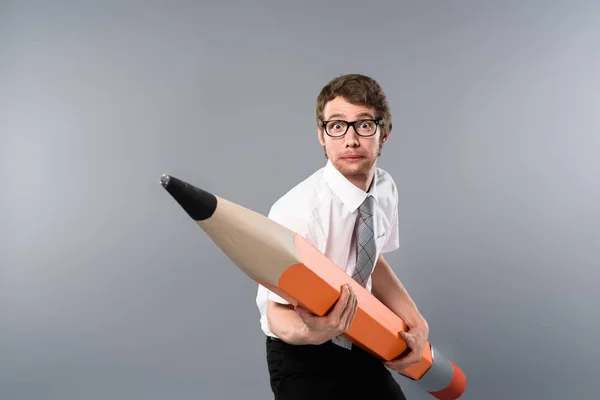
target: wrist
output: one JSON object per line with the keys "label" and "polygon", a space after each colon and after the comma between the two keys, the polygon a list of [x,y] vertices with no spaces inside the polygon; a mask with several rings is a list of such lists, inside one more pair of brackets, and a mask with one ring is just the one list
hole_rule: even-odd
{"label": "wrist", "polygon": [[301,331],[301,342],[304,344],[315,345],[319,345],[327,341],[326,332],[315,330],[306,325],[305,324]]}
{"label": "wrist", "polygon": [[294,341],[297,344],[303,345],[307,344],[311,344],[312,339],[311,335],[310,330],[306,324],[302,324],[302,326],[296,332],[296,337]]}
{"label": "wrist", "polygon": [[425,320],[418,310],[417,311],[415,306],[410,312],[405,312],[401,314],[398,314],[404,321],[409,329],[411,329],[419,327],[423,327],[427,325]]}
{"label": "wrist", "polygon": [[429,331],[429,327],[425,319],[420,315],[419,315],[410,322],[412,323],[408,323],[409,330],[423,330],[427,333]]}

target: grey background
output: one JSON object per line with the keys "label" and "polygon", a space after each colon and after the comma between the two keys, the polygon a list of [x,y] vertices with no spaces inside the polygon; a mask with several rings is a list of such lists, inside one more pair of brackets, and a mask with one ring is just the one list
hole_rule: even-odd
{"label": "grey background", "polygon": [[[599,335],[600,139],[600,6],[591,2],[323,2],[12,2],[0,7],[0,229],[0,399],[271,399],[255,300],[256,286],[231,263],[158,185],[160,173],[171,173],[263,214],[279,196],[326,162],[316,137],[313,109],[318,90],[332,77],[349,71],[370,74],[384,86],[393,110],[394,130],[378,164],[394,175],[401,197],[401,248],[388,258],[429,322],[432,342],[467,372],[469,383],[464,399],[590,399],[598,396]],[[405,379],[398,377],[410,400],[432,398]]]}

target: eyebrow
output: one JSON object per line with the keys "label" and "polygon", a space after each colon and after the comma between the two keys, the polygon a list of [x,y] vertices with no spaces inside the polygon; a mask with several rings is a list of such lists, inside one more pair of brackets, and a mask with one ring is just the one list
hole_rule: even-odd
{"label": "eyebrow", "polygon": [[[371,113],[367,112],[362,112],[357,115],[357,118],[361,118],[366,117],[373,119],[375,118]],[[344,118],[344,115],[339,113],[336,113],[329,116],[328,120],[330,120],[336,118]]]}

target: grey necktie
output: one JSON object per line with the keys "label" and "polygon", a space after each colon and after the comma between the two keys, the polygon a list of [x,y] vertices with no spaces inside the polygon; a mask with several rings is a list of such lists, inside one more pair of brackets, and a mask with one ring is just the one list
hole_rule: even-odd
{"label": "grey necktie", "polygon": [[375,263],[376,245],[374,238],[373,217],[373,197],[368,195],[359,208],[357,226],[357,246],[356,267],[352,277],[355,280],[364,287],[371,273]]}
{"label": "grey necktie", "polygon": [[[356,231],[356,266],[352,278],[364,287],[371,273],[375,263],[374,259],[376,251],[376,247],[374,238],[373,219],[373,197],[368,195],[358,210],[357,222],[355,227]],[[349,349],[352,347],[352,343],[342,335],[332,338],[332,342]]]}

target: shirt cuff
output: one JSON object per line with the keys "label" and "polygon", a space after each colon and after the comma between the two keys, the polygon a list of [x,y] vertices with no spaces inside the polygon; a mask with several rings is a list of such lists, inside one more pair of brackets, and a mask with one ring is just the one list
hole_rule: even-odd
{"label": "shirt cuff", "polygon": [[281,304],[290,304],[289,302],[270,290],[268,290],[268,299]]}

